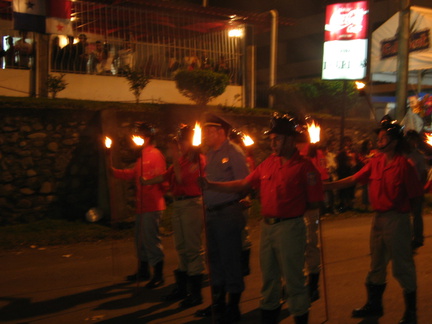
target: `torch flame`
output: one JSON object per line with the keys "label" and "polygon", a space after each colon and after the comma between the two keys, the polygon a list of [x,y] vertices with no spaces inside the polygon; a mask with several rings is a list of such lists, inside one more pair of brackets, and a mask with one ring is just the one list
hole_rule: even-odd
{"label": "torch flame", "polygon": [[254,142],[250,136],[248,135],[243,135],[242,139],[245,146],[250,146],[254,144]]}
{"label": "torch flame", "polygon": [[201,137],[202,131],[199,123],[197,122],[196,121],[194,129],[193,142],[193,146],[199,146],[201,143]]}
{"label": "torch flame", "polygon": [[358,81],[355,82],[357,90],[361,90],[365,88],[366,84],[362,82]]}
{"label": "torch flame", "polygon": [[112,141],[109,137],[105,137],[105,147],[109,149],[110,147],[111,149]]}
{"label": "torch flame", "polygon": [[316,125],[314,120],[312,123],[307,125],[310,139],[310,143],[312,144],[316,143],[320,141],[320,127],[317,123]]}
{"label": "torch flame", "polygon": [[139,136],[133,135],[132,137],[132,141],[138,146],[142,146],[144,144],[144,140],[143,138]]}
{"label": "torch flame", "polygon": [[426,143],[431,146],[432,146],[432,133],[425,133],[426,137]]}

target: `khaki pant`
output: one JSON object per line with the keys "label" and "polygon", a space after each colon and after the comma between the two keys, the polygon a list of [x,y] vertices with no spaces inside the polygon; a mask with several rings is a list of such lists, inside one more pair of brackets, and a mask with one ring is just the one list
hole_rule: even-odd
{"label": "khaki pant", "polygon": [[319,241],[319,223],[320,209],[314,209],[312,210],[307,210],[304,216],[304,220],[306,225],[307,233],[307,237],[306,252],[305,256],[306,262],[305,267],[307,274],[316,274],[320,272],[321,264],[320,252]]}
{"label": "khaki pant", "polygon": [[370,270],[366,279],[366,283],[380,285],[386,283],[387,267],[390,260],[392,261],[392,269],[393,275],[397,280],[403,289],[408,293],[416,290],[416,275],[411,244],[412,233],[409,214],[400,213],[395,211],[391,211],[383,213],[377,213],[374,217],[372,225],[370,241],[371,259]]}
{"label": "khaki pant", "polygon": [[149,212],[136,215],[135,234],[135,240],[137,251],[137,256],[140,261],[148,262],[152,267],[164,259],[164,255],[163,250],[161,239],[159,233],[159,227],[160,219],[162,215],[162,211],[157,211],[153,212]]}
{"label": "khaki pant", "polygon": [[202,198],[193,198],[173,202],[173,208],[172,223],[174,234],[174,240],[179,260],[178,270],[185,271],[190,276],[200,275],[204,270],[204,264],[202,244],[203,214]]}
{"label": "khaki pant", "polygon": [[302,315],[308,311],[310,306],[310,300],[307,288],[305,284],[306,279],[303,270],[305,262],[306,230],[304,219],[301,217],[280,222],[273,225],[269,225],[263,222],[261,232],[260,257],[263,286],[261,291],[262,295],[261,303],[260,307],[265,310],[273,310],[279,307],[282,296],[282,285],[285,284],[288,306],[292,315],[297,316]]}

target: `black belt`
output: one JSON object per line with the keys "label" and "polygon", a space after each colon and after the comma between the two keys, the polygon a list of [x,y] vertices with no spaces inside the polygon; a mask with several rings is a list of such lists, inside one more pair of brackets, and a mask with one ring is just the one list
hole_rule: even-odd
{"label": "black belt", "polygon": [[182,195],[184,196],[175,196],[173,197],[175,201],[190,199],[201,197],[200,195],[192,196]]}
{"label": "black belt", "polygon": [[235,201],[231,201],[217,205],[210,207],[208,207],[206,208],[208,212],[212,212],[221,210],[232,205],[238,204],[240,202],[237,200],[233,200]]}
{"label": "black belt", "polygon": [[293,217],[281,218],[264,218],[264,222],[268,225],[272,225],[285,221],[300,218],[304,216],[302,215],[300,216]]}

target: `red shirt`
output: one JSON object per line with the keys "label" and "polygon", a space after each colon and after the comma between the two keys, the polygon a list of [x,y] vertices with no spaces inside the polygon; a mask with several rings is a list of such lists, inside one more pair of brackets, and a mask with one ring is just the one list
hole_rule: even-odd
{"label": "red shirt", "polygon": [[[194,163],[184,156],[182,156],[179,161],[180,166],[180,170],[182,182],[178,184],[175,174],[173,165],[169,168],[164,176],[165,180],[169,182],[173,196],[197,196],[201,195],[201,189],[198,183],[198,177],[200,176],[199,167],[198,163]],[[200,159],[201,175],[204,176],[205,158],[201,153],[200,155]]]}
{"label": "red shirt", "polygon": [[261,203],[261,212],[264,217],[291,218],[304,215],[307,208],[307,203],[322,201],[324,197],[322,184],[319,173],[310,161],[301,156],[297,151],[292,157],[283,164],[281,158],[274,154],[270,156],[264,161],[250,174],[246,178],[254,187],[260,189]]}
{"label": "red shirt", "polygon": [[142,176],[146,179],[150,179],[162,174],[166,171],[166,164],[165,159],[161,152],[153,146],[146,146],[141,153],[141,157],[137,159],[136,163],[132,169],[113,169],[114,177],[125,180],[135,180],[137,190],[136,191],[136,212],[138,214],[147,212],[160,211],[165,209],[165,202],[164,195],[166,184],[144,185],[146,186],[140,185],[140,177]]}
{"label": "red shirt", "polygon": [[299,151],[301,155],[311,160],[311,161],[320,174],[322,180],[324,181],[329,179],[329,174],[327,168],[327,162],[326,157],[322,150],[318,149],[316,151],[316,155],[317,156],[313,157],[308,156],[308,155],[310,144],[308,143]]}
{"label": "red shirt", "polygon": [[363,184],[369,184],[369,198],[373,209],[379,212],[384,212],[394,210],[402,213],[406,213],[410,211],[410,204],[409,199],[423,195],[422,186],[418,178],[415,170],[412,164],[403,156],[397,154],[386,166],[386,158],[384,154],[378,154],[371,158],[369,163],[365,165],[362,169],[352,176],[358,181]]}

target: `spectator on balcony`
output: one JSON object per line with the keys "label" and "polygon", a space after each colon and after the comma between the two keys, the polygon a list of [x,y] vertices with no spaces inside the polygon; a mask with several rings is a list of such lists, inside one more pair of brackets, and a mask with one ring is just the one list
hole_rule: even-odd
{"label": "spectator on balcony", "polygon": [[13,39],[12,36],[8,36],[7,38],[6,36],[7,49],[5,50],[2,49],[0,52],[0,57],[5,57],[5,67],[8,68],[13,68],[16,66],[15,57],[15,47],[13,43]]}
{"label": "spectator on balcony", "polygon": [[221,55],[219,61],[216,63],[215,68],[215,72],[225,74],[229,76],[231,82],[231,72],[229,66],[228,61],[226,60],[224,55]]}
{"label": "spectator on balcony", "polygon": [[119,75],[124,75],[127,71],[129,69],[133,70],[135,63],[135,55],[134,50],[130,41],[124,41],[123,45],[122,46],[119,50],[115,59],[116,59],[117,65],[117,71]]}
{"label": "spectator on balcony", "polygon": [[203,51],[201,55],[201,60],[200,58],[201,64],[201,69],[209,70],[213,70],[214,69],[214,65],[213,62],[208,55],[209,54],[205,51]]}
{"label": "spectator on balcony", "polygon": [[21,68],[29,69],[30,67],[30,58],[33,52],[33,49],[31,44],[27,42],[26,43],[27,32],[22,32],[22,38],[15,43],[15,50],[17,54],[18,58],[18,67]]}
{"label": "spectator on balcony", "polygon": [[165,77],[169,78],[173,77],[178,69],[179,69],[180,65],[179,61],[174,52],[174,50],[170,50],[172,51],[167,51],[165,54],[165,58],[164,65],[162,69],[163,77]]}
{"label": "spectator on balcony", "polygon": [[201,67],[201,63],[198,57],[195,52],[196,51],[190,51],[190,55],[189,53],[188,56],[185,56],[184,61],[185,66],[188,71],[192,71],[193,70],[198,69]]}
{"label": "spectator on balcony", "polygon": [[75,49],[76,56],[75,61],[75,71],[79,72],[80,73],[86,73],[87,71],[87,65],[89,57],[88,49],[87,36],[84,34],[80,34],[78,38],[79,38],[79,42],[78,43],[74,45]]}
{"label": "spectator on balcony", "polygon": [[59,44],[59,37],[57,36],[53,38],[51,46],[51,69],[54,70],[59,70],[60,68],[60,62],[61,64],[60,58],[61,48]]}
{"label": "spectator on balcony", "polygon": [[90,73],[95,74],[100,74],[104,73],[106,69],[106,65],[108,56],[108,52],[107,47],[103,45],[101,41],[96,41],[95,46],[96,46],[94,50],[90,53]]}
{"label": "spectator on balcony", "polygon": [[72,36],[68,36],[68,44],[61,49],[60,56],[60,64],[61,70],[70,72],[74,71],[74,63],[76,59],[76,49],[74,45],[74,37]]}

